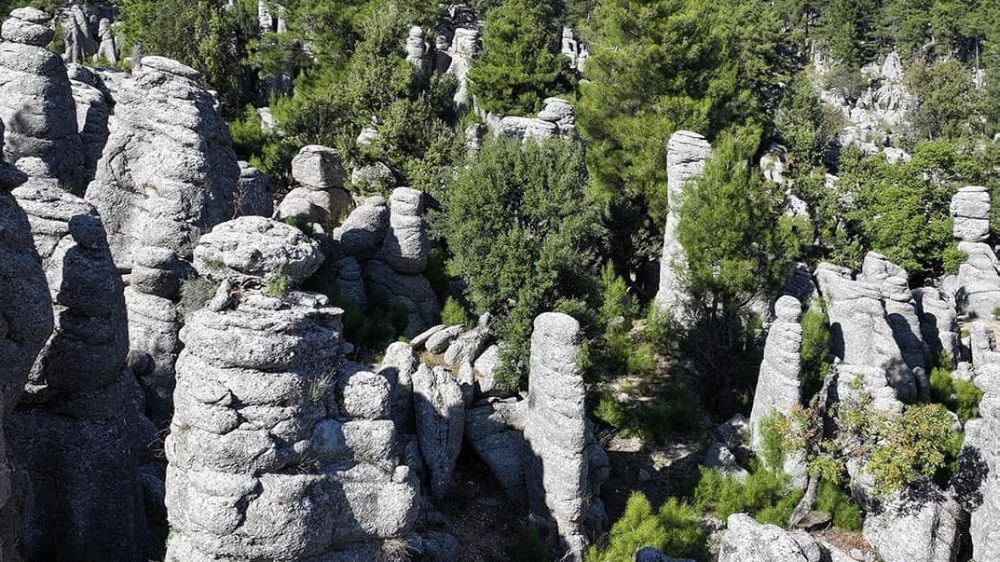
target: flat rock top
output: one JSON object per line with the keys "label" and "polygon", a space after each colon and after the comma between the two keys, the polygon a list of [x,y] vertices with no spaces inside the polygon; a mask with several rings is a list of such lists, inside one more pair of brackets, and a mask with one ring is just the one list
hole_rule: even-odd
{"label": "flat rock top", "polygon": [[199,272],[211,278],[248,277],[264,278],[276,272],[284,273],[292,286],[296,286],[313,274],[322,262],[323,257],[318,244],[294,227],[264,217],[246,216],[219,225],[209,233],[203,236],[194,252],[194,265]]}
{"label": "flat rock top", "polygon": [[534,322],[534,330],[537,335],[544,338],[549,341],[564,343],[568,345],[574,345],[578,343],[580,331],[580,325],[578,321],[571,316],[561,313],[550,312],[539,315]]}
{"label": "flat rock top", "polygon": [[201,74],[196,70],[177,61],[159,56],[146,56],[141,59],[141,66],[148,67],[166,73],[193,80],[200,80]]}
{"label": "flat rock top", "polygon": [[11,17],[32,23],[41,24],[47,23],[50,18],[44,11],[33,7],[26,7],[22,8],[16,9],[9,13]]}

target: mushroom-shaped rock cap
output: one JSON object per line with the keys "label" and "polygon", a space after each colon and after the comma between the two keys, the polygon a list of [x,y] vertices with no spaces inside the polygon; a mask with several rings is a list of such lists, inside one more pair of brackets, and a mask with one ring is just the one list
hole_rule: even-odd
{"label": "mushroom-shaped rock cap", "polygon": [[796,322],[800,319],[802,311],[802,306],[798,299],[793,296],[787,295],[778,299],[775,305],[775,314],[779,320],[790,322]]}
{"label": "mushroom-shaped rock cap", "polygon": [[194,251],[194,266],[199,273],[213,280],[255,278],[262,279],[277,273],[285,275],[292,287],[298,286],[317,270],[324,259],[317,242],[311,239],[296,228],[264,217],[246,216],[218,225],[214,230],[202,237]]}
{"label": "mushroom-shaped rock cap", "polygon": [[578,321],[572,317],[562,313],[548,312],[540,315],[535,319],[534,326],[534,333],[549,342],[560,343],[567,345],[577,345],[580,341],[580,325]]}
{"label": "mushroom-shaped rock cap", "polygon": [[0,34],[4,40],[27,45],[44,47],[54,39],[54,30],[44,24],[49,20],[45,13],[33,8],[23,8],[11,12],[11,17],[3,22]]}
{"label": "mushroom-shaped rock cap", "polygon": [[292,174],[295,181],[304,186],[320,189],[343,188],[346,178],[346,174],[341,156],[337,150],[319,145],[310,145],[301,149],[292,162]]}

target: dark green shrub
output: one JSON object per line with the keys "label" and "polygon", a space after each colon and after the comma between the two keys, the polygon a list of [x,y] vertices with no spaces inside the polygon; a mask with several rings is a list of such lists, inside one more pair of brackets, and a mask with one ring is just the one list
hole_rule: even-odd
{"label": "dark green shrub", "polygon": [[549,556],[545,545],[540,536],[538,529],[532,523],[526,523],[519,528],[516,536],[510,545],[508,552],[511,560],[527,562],[548,562]]}
{"label": "dark green shrub", "polygon": [[856,532],[861,530],[863,520],[860,509],[843,490],[831,482],[825,480],[820,484],[815,505],[816,510],[827,512],[832,515],[834,526],[847,531]]}
{"label": "dark green shrub", "polygon": [[810,400],[821,388],[829,371],[829,365],[825,359],[830,352],[831,338],[828,318],[821,302],[816,301],[812,304],[801,318],[802,334],[801,355],[803,375],[803,389],[802,394],[806,401]]}
{"label": "dark green shrub", "polygon": [[930,380],[932,400],[943,405],[956,414],[963,423],[979,415],[979,406],[983,393],[973,382],[954,379],[946,366],[936,366],[931,371]]}

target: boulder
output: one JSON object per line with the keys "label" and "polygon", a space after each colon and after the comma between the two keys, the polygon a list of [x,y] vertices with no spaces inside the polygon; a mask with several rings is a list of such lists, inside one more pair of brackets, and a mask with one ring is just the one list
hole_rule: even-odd
{"label": "boulder", "polygon": [[319,268],[324,259],[317,243],[296,228],[267,218],[256,216],[247,216],[220,224],[210,232],[201,237],[193,255],[193,265],[200,275],[217,282],[227,279],[238,281],[246,279],[266,280],[276,275],[283,275],[291,286],[299,286]]}
{"label": "boulder", "polygon": [[448,490],[462,444],[462,437],[465,426],[465,405],[463,401],[462,390],[448,372],[440,367],[430,368],[425,365],[421,365],[413,375],[413,406],[417,422],[417,439],[420,445],[420,453],[430,473],[430,490],[433,497],[438,500],[443,499]]}
{"label": "boulder", "polygon": [[801,304],[794,296],[782,296],[775,305],[776,320],[772,323],[768,333],[750,418],[752,448],[760,454],[762,446],[760,424],[774,413],[786,416],[790,415],[792,410],[802,400],[801,359],[802,329],[800,322],[802,308]]}
{"label": "boulder", "polygon": [[414,189],[402,187],[393,190],[390,200],[389,228],[385,237],[381,258],[396,271],[405,274],[422,273],[426,267],[430,246],[428,227],[424,218],[423,193]]}
{"label": "boulder", "polygon": [[346,173],[344,169],[342,157],[336,149],[316,145],[310,145],[302,148],[292,161],[292,177],[299,184],[313,190],[343,189],[346,181]]}
{"label": "boulder", "polygon": [[273,202],[269,187],[269,180],[266,174],[258,170],[245,161],[239,161],[240,173],[236,196],[237,216],[244,216],[252,215],[270,217],[273,213]]}
{"label": "boulder", "polygon": [[515,501],[523,502],[527,500],[524,476],[524,449],[525,445],[523,433],[527,411],[527,401],[513,399],[509,400],[487,400],[467,410],[465,435],[476,454],[489,468],[508,496]]}
{"label": "boulder", "polygon": [[375,196],[368,198],[351,213],[338,228],[334,230],[333,237],[340,242],[341,247],[345,254],[354,257],[361,263],[371,259],[385,237],[389,227],[390,213],[383,197]]}
{"label": "boulder", "polygon": [[719,553],[718,562],[820,562],[824,560],[824,553],[815,540],[803,531],[786,531],[776,526],[768,524],[759,524],[746,514],[731,514],[727,521],[726,529],[723,533]]}
{"label": "boulder", "polygon": [[407,323],[403,331],[404,337],[412,337],[439,323],[441,309],[436,295],[428,280],[421,274],[405,274],[395,271],[384,262],[373,259],[362,266],[362,271],[368,293],[372,301],[391,307],[397,307],[406,313]]}
{"label": "boulder", "polygon": [[878,513],[869,513],[865,519],[863,531],[864,536],[884,562],[950,562],[955,560],[959,547],[959,534],[965,515],[957,502],[947,494],[938,490],[934,484],[926,481],[921,481],[887,501]]}
{"label": "boulder", "polygon": [[[6,442],[9,425],[7,419],[21,396],[30,371],[38,354],[49,339],[53,329],[53,310],[45,274],[31,235],[31,228],[26,215],[12,195],[7,192],[15,182],[0,185],[0,252],[0,317],[3,321],[0,331],[0,360],[6,366],[0,373],[0,418],[6,431],[0,433],[0,558],[18,560],[17,544],[20,538],[20,530],[17,525],[17,508],[11,501],[13,459],[9,457],[10,446]],[[13,167],[0,162],[0,178]],[[0,153],[3,146],[2,135],[0,131]]]}

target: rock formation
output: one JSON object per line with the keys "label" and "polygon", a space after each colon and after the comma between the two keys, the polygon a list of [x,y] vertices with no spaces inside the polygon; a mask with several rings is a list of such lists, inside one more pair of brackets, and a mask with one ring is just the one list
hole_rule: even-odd
{"label": "rock formation", "polygon": [[65,189],[78,193],[85,187],[84,152],[77,125],[77,114],[71,84],[61,58],[44,48],[52,40],[54,32],[47,26],[49,19],[44,12],[33,8],[21,8],[13,11],[0,30],[0,118],[6,126],[5,141],[5,159],[33,177],[54,179]]}
{"label": "rock formation", "polygon": [[[1000,433],[1000,355],[997,351],[992,327],[980,322],[973,327],[973,361],[975,365],[975,383],[984,393],[979,407],[982,418],[968,421],[965,426],[966,435],[959,461],[959,474],[953,482],[963,506],[971,513],[970,530],[975,560],[985,560],[1000,559],[1000,441],[997,437]],[[975,341],[984,339],[982,343]]]}
{"label": "rock formation", "polygon": [[275,218],[279,220],[295,219],[305,224],[315,225],[312,229],[327,233],[343,213],[349,209],[352,204],[351,196],[345,189],[346,174],[340,154],[334,149],[316,145],[303,147],[292,162],[292,176],[298,185],[287,194],[278,207]]}
{"label": "rock formation", "polygon": [[422,74],[427,72],[430,64],[429,51],[429,46],[427,42],[423,28],[416,26],[412,26],[409,30],[405,48],[407,53],[406,60],[416,69],[418,73]]}
{"label": "rock formation", "polygon": [[[176,410],[166,448],[168,460],[167,505],[172,532],[167,551],[167,561],[220,560],[375,560],[408,536],[416,517],[416,484],[407,466],[400,464],[394,422],[390,419],[393,389],[388,379],[344,362],[340,310],[332,307],[325,296],[297,291],[292,284],[284,295],[269,289],[256,264],[231,264],[212,303],[193,315],[180,334],[186,345],[177,364]],[[255,247],[268,246],[279,270],[295,270],[280,256],[300,256],[298,262],[318,264],[318,246],[307,239],[273,237],[267,233],[292,228],[274,222],[268,230],[219,225],[223,231],[242,232],[232,253],[249,256]],[[201,271],[220,278],[217,269]],[[206,263],[195,259],[200,270]]]}
{"label": "rock formation", "polygon": [[[339,243],[340,251],[347,256],[336,261],[335,268],[338,279],[346,279],[350,282],[340,287],[341,297],[357,303],[363,298],[367,303],[398,308],[406,313],[407,319],[404,335],[412,338],[437,323],[440,315],[440,305],[432,287],[423,272],[426,267],[430,248],[422,194],[412,188],[400,187],[392,191],[388,208],[384,198],[377,196],[367,198],[333,231],[332,238]],[[356,278],[356,267],[360,267],[362,280]]]}
{"label": "rock formation", "polygon": [[526,142],[531,141],[539,143],[554,138],[576,139],[575,118],[575,111],[573,105],[563,98],[553,97],[544,100],[544,107],[535,117],[501,116],[481,112],[481,116],[488,128],[495,135],[503,135]]}
{"label": "rock formation", "polygon": [[112,108],[112,100],[102,80],[88,68],[75,64],[68,64],[67,70],[72,88],[72,94],[76,104],[77,127],[83,144],[84,164],[84,174],[87,181],[95,175],[97,165],[110,134],[109,121]]}
{"label": "rock formation", "polygon": [[731,515],[728,519],[725,531],[722,536],[718,562],[820,562],[825,560],[824,550],[811,536],[803,531],[786,531],[776,526],[767,524],[759,524],[747,515],[742,513]]}
{"label": "rock formation", "polygon": [[956,299],[960,310],[978,318],[991,318],[994,308],[1000,305],[1000,264],[994,251],[985,241],[988,237],[991,213],[989,193],[985,187],[971,186],[960,189],[953,198],[951,204],[951,213],[954,220],[954,235],[959,241],[958,248],[967,254],[967,259],[960,267],[958,277],[959,293]]}
{"label": "rock formation", "polygon": [[[774,413],[787,417],[802,400],[801,358],[802,328],[800,321],[803,307],[795,297],[785,296],[779,299],[775,305],[776,320],[771,325],[768,333],[750,418],[751,446],[759,454],[762,450],[761,423]],[[806,484],[806,467],[797,454],[788,454],[785,463],[786,472],[793,478],[793,485],[803,488]]]}
{"label": "rock formation", "polygon": [[600,487],[607,476],[608,466],[606,454],[595,442],[586,415],[583,372],[577,361],[581,335],[580,324],[572,317],[557,313],[545,313],[536,318],[531,343],[528,401],[524,433],[527,448],[524,468],[530,510],[539,520],[550,523],[550,548],[554,547],[558,559],[581,561],[586,546],[592,542],[605,524],[604,506],[600,499]]}
{"label": "rock formation", "polygon": [[[4,319],[0,327],[0,361],[5,367],[0,378],[0,420],[6,429],[0,433],[0,558],[7,560],[18,560],[20,555],[16,551],[20,533],[17,523],[17,505],[11,505],[14,474],[10,447],[6,441],[9,429],[7,419],[21,396],[36,357],[48,340],[53,329],[53,312],[44,270],[34,244],[27,216],[9,191],[27,180],[27,176],[0,159],[0,258],[0,318]],[[3,125],[0,121],[0,155],[3,148]]]}
{"label": "rock formation", "polygon": [[440,31],[435,40],[435,73],[454,76],[459,84],[453,99],[456,111],[461,113],[469,109],[471,100],[467,74],[474,58],[479,53],[482,32],[481,25],[476,19],[475,14],[464,5],[454,5],[449,8],[448,16],[438,23]]}
{"label": "rock formation", "polygon": [[926,400],[930,398],[929,379],[926,366],[929,359],[929,351],[922,338],[921,322],[916,303],[909,287],[908,274],[903,268],[892,263],[883,255],[870,251],[864,259],[861,276],[865,282],[878,289],[882,297],[884,313],[904,362],[912,371],[920,396]]}
{"label": "rock formation", "polygon": [[413,393],[417,435],[421,454],[429,470],[431,495],[436,499],[443,499],[447,491],[461,446],[465,422],[465,407],[461,388],[449,372],[442,367],[429,368],[425,365],[421,365],[413,375]]}
{"label": "rock formation", "polygon": [[920,319],[920,328],[922,336],[932,356],[936,358],[942,351],[951,363],[955,364],[960,357],[961,349],[961,344],[955,303],[952,295],[933,287],[923,287],[912,291]]}
{"label": "rock formation", "polygon": [[959,545],[959,532],[965,516],[959,504],[946,493],[942,493],[930,482],[919,482],[884,504],[878,513],[869,513],[864,522],[863,534],[883,562],[952,562],[958,553]]}
{"label": "rock formation", "polygon": [[850,270],[822,262],[817,268],[815,274],[821,294],[827,301],[827,309],[832,335],[832,353],[842,361],[842,379],[849,372],[862,375],[868,391],[877,394],[888,384],[899,399],[904,400],[918,396],[920,389],[913,372],[904,360],[886,315],[880,288],[871,284],[863,275],[857,280],[853,279]]}
{"label": "rock formation", "polygon": [[[170,417],[175,362],[182,346],[177,334],[185,318],[180,307],[181,281],[193,275],[189,262],[198,239],[212,227],[234,217],[249,202],[241,194],[243,174],[230,143],[227,126],[217,110],[215,98],[200,85],[200,75],[191,68],[161,57],[145,57],[132,74],[102,70],[101,76],[115,105],[110,121],[110,136],[86,195],[103,217],[116,266],[130,276],[126,292],[133,363],[147,397],[147,405],[155,420],[163,425]],[[258,200],[256,210],[265,210],[270,205]]]}
{"label": "rock formation", "polygon": [[705,163],[711,153],[711,147],[702,135],[688,131],[678,131],[671,136],[667,148],[667,162],[669,206],[665,229],[663,252],[661,257],[659,287],[655,300],[658,306],[667,311],[678,321],[684,322],[686,317],[685,292],[678,273],[685,265],[684,251],[675,235],[682,206],[685,186],[698,178],[704,173]]}

